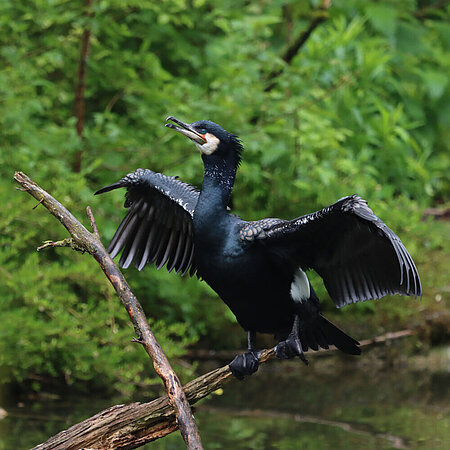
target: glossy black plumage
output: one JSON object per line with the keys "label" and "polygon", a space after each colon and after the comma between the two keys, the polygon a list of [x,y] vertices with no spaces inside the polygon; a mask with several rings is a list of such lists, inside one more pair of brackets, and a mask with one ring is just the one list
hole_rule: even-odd
{"label": "glossy black plumage", "polygon": [[232,310],[241,326],[249,332],[249,353],[237,356],[230,366],[238,379],[257,370],[259,360],[254,341],[256,332],[273,333],[279,341],[275,351],[280,359],[298,356],[307,362],[303,352],[309,349],[328,348],[331,344],[348,354],[359,354],[358,342],[340,330],[321,314],[319,301],[304,272],[312,268],[323,278],[326,288],[337,307],[390,294],[421,296],[422,292],[418,272],[409,254],[395,233],[376,217],[365,201],[356,195],[346,197],[319,211],[292,220],[270,219],[248,222],[229,212],[227,208],[243,148],[238,138],[212,122],[200,121],[189,125],[171,117],[168,126],[190,138],[201,152],[205,170],[201,191],[172,177],[141,169],[126,176],[117,183],[100,190],[96,194],[123,187],[127,188],[125,207],[129,208],[108,249],[114,257],[123,249],[120,264],[127,268],[133,261],[138,270],[153,262],[159,268],[166,264],[169,270],[197,275],[209,284]]}
{"label": "glossy black plumage", "polygon": [[129,209],[128,213],[117,230],[107,249],[113,258],[123,249],[120,261],[121,267],[128,268],[134,260],[135,267],[140,270],[147,264],[155,263],[158,269],[167,264],[169,272],[173,270],[183,275],[189,270],[190,276],[196,271],[192,263],[194,249],[192,216],[200,193],[194,187],[175,178],[156,173],[148,169],[139,169],[135,172],[128,174],[119,181],[96,192],[96,195],[123,187],[127,188],[126,198],[124,206]]}
{"label": "glossy black plumage", "polygon": [[386,295],[399,294],[421,296],[421,286],[417,270],[409,254],[397,235],[378,218],[368,206],[366,201],[355,194],[341,199],[334,204],[316,212],[288,221],[277,219],[265,219],[255,222],[246,222],[241,229],[241,237],[246,240],[257,239],[262,241],[275,252],[283,253],[286,258],[293,261],[304,270],[313,269],[323,278],[326,288],[338,308],[354,302],[380,298]]}

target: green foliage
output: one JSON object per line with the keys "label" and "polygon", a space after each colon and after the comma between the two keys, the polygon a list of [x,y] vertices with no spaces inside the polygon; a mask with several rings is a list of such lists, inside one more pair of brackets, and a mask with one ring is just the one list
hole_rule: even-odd
{"label": "green foliage", "polygon": [[[3,380],[21,382],[39,374],[125,389],[148,376],[149,363],[141,349],[127,342],[132,333],[125,314],[94,261],[66,250],[34,252],[42,240],[66,238],[65,232],[41,207],[31,212],[31,200],[13,189],[12,171],[23,170],[66,205],[77,217],[84,217],[84,205],[92,205],[105,242],[110,239],[123,214],[121,192],[95,199],[91,193],[138,167],[149,167],[200,185],[202,172],[201,160],[185,141],[163,127],[164,118],[170,113],[188,122],[208,117],[241,136],[246,149],[234,196],[234,209],[248,220],[268,216],[295,217],[355,192],[366,198],[374,209],[404,239],[421,266],[423,238],[431,250],[444,247],[443,236],[430,236],[430,224],[419,222],[424,208],[447,201],[449,192],[449,97],[448,93],[449,45],[448,7],[417,10],[416,1],[334,1],[327,20],[317,28],[289,65],[281,57],[317,12],[318,1],[280,2],[239,2],[186,0],[156,2],[128,0],[94,1],[90,14],[85,14],[83,2],[26,0],[17,2],[6,0],[0,3],[0,130],[0,195],[3,213],[0,219],[0,265],[3,318],[0,330],[0,360]],[[200,336],[208,346],[239,346],[240,336],[222,331],[233,329],[233,317],[209,289],[195,280],[180,280],[176,275],[147,269],[140,274],[131,269],[126,275],[153,320],[159,338],[171,357],[179,355]],[[82,139],[76,134],[74,110],[80,43],[85,29],[92,31],[87,64],[85,121]],[[355,306],[359,314],[371,314],[375,303]],[[82,172],[74,172],[74,157],[82,152]]]}

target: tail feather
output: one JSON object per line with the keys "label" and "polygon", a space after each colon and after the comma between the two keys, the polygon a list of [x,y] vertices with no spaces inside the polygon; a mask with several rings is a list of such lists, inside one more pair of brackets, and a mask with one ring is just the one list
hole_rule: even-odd
{"label": "tail feather", "polygon": [[304,331],[305,331],[306,335],[306,340],[307,338],[308,345],[311,349],[316,351],[320,349],[319,348],[317,340],[314,332],[314,328],[312,327],[306,327]]}
{"label": "tail feather", "polygon": [[307,343],[310,348],[317,350],[318,345],[323,348],[328,348],[328,344],[334,346],[346,354],[358,355],[362,352],[359,347],[359,342],[348,335],[320,314],[318,319],[310,324],[303,323],[300,327],[300,338],[303,346],[303,342]]}
{"label": "tail feather", "polygon": [[314,333],[316,340],[320,347],[327,349],[329,348],[327,339],[324,334],[320,328],[316,328],[314,331]]}

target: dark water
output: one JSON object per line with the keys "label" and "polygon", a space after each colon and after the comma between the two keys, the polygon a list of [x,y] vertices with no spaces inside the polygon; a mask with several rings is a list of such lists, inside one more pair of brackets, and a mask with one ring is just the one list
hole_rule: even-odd
{"label": "dark water", "polygon": [[[424,355],[399,360],[396,355],[394,366],[379,358],[387,353],[383,350],[372,351],[356,359],[335,356],[310,358],[311,364],[308,368],[299,362],[272,362],[261,368],[259,374],[243,382],[233,382],[225,386],[223,391],[198,404],[196,415],[205,449],[389,449],[393,448],[432,449],[450,449],[450,348],[441,348]],[[122,399],[106,400],[79,397],[68,402],[53,400],[26,403],[21,407],[3,405],[8,412],[8,416],[0,422],[0,449],[14,449],[29,448],[61,430],[115,403],[120,403]],[[183,449],[185,445],[177,433],[144,448],[165,449]],[[144,393],[140,399],[150,400]],[[205,371],[212,367],[203,367]]]}

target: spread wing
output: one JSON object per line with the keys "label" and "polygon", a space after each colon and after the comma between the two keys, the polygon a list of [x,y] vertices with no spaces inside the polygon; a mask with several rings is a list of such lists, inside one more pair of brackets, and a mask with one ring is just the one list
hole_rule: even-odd
{"label": "spread wing", "polygon": [[155,263],[159,270],[166,262],[169,272],[174,269],[179,273],[185,274],[188,270],[192,277],[196,269],[193,264],[194,245],[192,216],[198,199],[199,193],[194,187],[175,178],[156,173],[148,169],[139,169],[135,172],[128,174],[118,182],[97,191],[95,195],[123,187],[127,187],[126,198],[124,206],[129,209],[117,230],[108,248],[113,258],[123,249],[119,264],[126,269],[134,261],[135,266],[140,270],[147,264]]}
{"label": "spread wing", "polygon": [[338,308],[354,302],[380,298],[386,295],[395,294],[422,296],[422,290],[419,275],[411,257],[397,235],[376,216],[368,206],[366,201],[354,195],[340,199],[334,204],[314,213],[289,221],[271,219],[265,225],[266,218],[262,221],[245,223],[241,230],[241,239],[259,241],[271,250],[304,269],[313,269],[323,278],[326,289]]}

